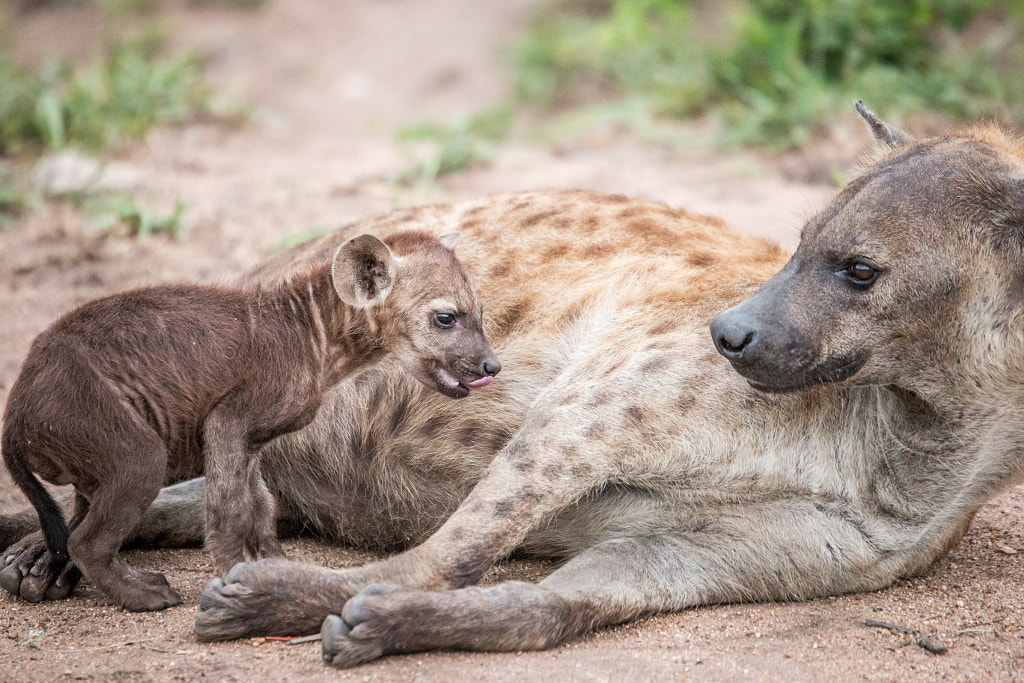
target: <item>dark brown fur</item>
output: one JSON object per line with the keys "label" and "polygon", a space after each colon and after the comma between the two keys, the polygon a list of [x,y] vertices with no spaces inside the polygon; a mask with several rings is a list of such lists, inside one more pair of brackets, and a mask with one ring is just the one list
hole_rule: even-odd
{"label": "dark brown fur", "polygon": [[[420,364],[438,364],[468,383],[497,371],[498,366],[481,331],[480,307],[468,278],[451,252],[435,239],[419,232],[393,234],[388,245],[404,260],[395,273],[388,273],[388,262],[362,250],[354,254],[356,289],[375,305],[359,308],[342,302],[336,289],[345,273],[326,262],[271,289],[209,287],[182,285],[139,289],[90,302],[62,317],[35,340],[10,395],[4,421],[2,453],[13,478],[38,509],[50,555],[57,566],[69,557],[118,604],[132,611],[162,609],[182,601],[161,574],[138,572],[116,557],[119,548],[163,486],[207,472],[207,543],[219,569],[225,571],[238,560],[283,556],[273,528],[275,503],[259,473],[259,451],[269,440],[304,427],[316,416],[325,389],[395,349],[425,382],[436,381]],[[77,499],[69,531],[56,504],[32,473],[56,485],[74,484]],[[420,299],[447,299],[461,329],[432,327]],[[439,391],[452,392],[450,387],[434,384]],[[78,580],[71,572],[63,580]]]}

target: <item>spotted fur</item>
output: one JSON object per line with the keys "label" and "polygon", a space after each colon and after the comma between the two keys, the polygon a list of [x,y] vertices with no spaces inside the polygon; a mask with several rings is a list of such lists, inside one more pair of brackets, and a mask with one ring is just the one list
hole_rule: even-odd
{"label": "spotted fur", "polygon": [[[960,539],[981,504],[1024,479],[1024,390],[1024,304],[1020,300],[1023,154],[1020,142],[991,128],[918,143],[873,122],[888,150],[807,226],[793,269],[828,274],[836,243],[885,255],[886,278],[868,299],[787,277],[761,288],[787,261],[776,247],[731,231],[719,222],[654,202],[583,192],[544,191],[408,210],[371,218],[274,258],[255,276],[268,283],[286,277],[299,263],[325,258],[348,235],[411,225],[435,233],[462,231],[461,256],[478,277],[490,336],[507,369],[493,387],[456,405],[431,395],[386,363],[337,386],[310,427],[270,444],[263,472],[284,513],[334,541],[400,551],[382,561],[341,571],[270,559],[238,566],[206,588],[197,611],[196,634],[201,640],[322,632],[324,661],[348,667],[386,654],[441,648],[509,651],[553,646],[590,629],[652,613],[722,602],[799,599],[880,588],[924,570]],[[740,364],[765,390],[756,388],[717,351],[708,327],[715,317],[759,292],[774,291],[803,344],[785,358],[762,354],[772,372]],[[512,551],[561,560],[561,567],[541,582],[474,586],[483,571]],[[858,348],[871,351],[860,371],[835,383],[819,372],[797,390],[781,392],[785,368],[804,373],[804,358],[827,359]],[[181,513],[172,526],[186,529],[193,513],[183,500],[203,489],[198,480],[174,502],[157,499],[166,520],[143,522],[137,541],[159,538],[171,509]]]}

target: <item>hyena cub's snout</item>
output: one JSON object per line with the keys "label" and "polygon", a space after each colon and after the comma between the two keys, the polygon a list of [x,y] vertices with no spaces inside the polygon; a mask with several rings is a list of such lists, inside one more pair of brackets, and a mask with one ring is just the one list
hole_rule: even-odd
{"label": "hyena cub's snout", "polygon": [[476,353],[466,356],[456,356],[449,365],[456,375],[467,378],[466,383],[471,389],[488,385],[501,370],[501,363],[490,347],[485,337],[480,333],[479,344],[482,348]]}
{"label": "hyena cub's snout", "polygon": [[434,332],[434,340],[442,348],[436,357],[424,358],[422,380],[429,386],[450,397],[457,398],[468,396],[471,390],[487,386],[500,371],[502,366],[482,331],[472,327],[481,328],[481,321],[465,315],[450,317],[441,314],[445,321],[452,320],[447,326],[439,326]]}

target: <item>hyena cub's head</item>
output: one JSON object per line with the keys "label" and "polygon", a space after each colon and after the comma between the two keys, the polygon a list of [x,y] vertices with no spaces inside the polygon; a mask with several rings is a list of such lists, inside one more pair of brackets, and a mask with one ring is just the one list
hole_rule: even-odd
{"label": "hyena cub's head", "polygon": [[[825,210],[810,220],[804,228],[799,247],[786,266],[749,299],[717,316],[710,327],[716,348],[753,387],[778,393],[841,380],[863,385],[898,385],[909,389],[948,386],[950,378],[978,375],[973,369],[1021,350],[1005,348],[1018,345],[1024,314],[1020,292],[1024,284],[1024,167],[1019,145],[993,129],[918,142],[880,120],[858,102],[857,107],[879,141],[891,149],[884,157],[851,182]],[[987,346],[989,359],[979,357]]]}
{"label": "hyena cub's head", "polygon": [[384,344],[415,377],[428,387],[454,398],[467,397],[471,389],[486,386],[502,368],[483,332],[483,307],[471,278],[452,250],[459,234],[453,233],[437,238],[422,232],[408,231],[396,233],[382,240],[367,234],[352,238],[341,246],[335,256],[332,272],[336,290],[343,301],[351,306],[375,309],[369,319],[379,327]]}

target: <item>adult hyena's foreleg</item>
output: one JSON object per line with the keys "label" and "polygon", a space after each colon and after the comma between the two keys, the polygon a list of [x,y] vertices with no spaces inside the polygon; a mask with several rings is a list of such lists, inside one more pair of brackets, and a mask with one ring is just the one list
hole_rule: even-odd
{"label": "adult hyena's foreleg", "polygon": [[385,655],[443,649],[479,651],[510,651],[547,649],[598,626],[626,621],[641,612],[671,608],[673,589],[659,569],[672,562],[678,550],[670,540],[654,537],[607,542],[583,552],[539,584],[510,582],[488,587],[473,587],[444,591],[425,591],[384,584],[371,585],[352,598],[337,615],[329,615],[321,627],[323,661],[339,668],[354,666]]}
{"label": "adult hyena's foreleg", "polygon": [[442,649],[482,651],[513,651],[549,648],[595,628],[629,620],[641,614],[674,611],[702,604],[751,600],[806,598],[824,594],[879,587],[892,578],[886,571],[872,564],[873,552],[856,529],[808,503],[799,501],[750,506],[745,512],[727,512],[701,530],[604,541],[583,552],[538,584],[512,582],[484,588],[474,587],[445,591],[424,591],[383,584],[371,585],[351,599],[338,614],[329,616],[321,627],[324,662],[341,668],[357,665],[384,655]]}
{"label": "adult hyena's foreleg", "polygon": [[[346,601],[369,584],[382,582],[433,590],[464,586],[476,581],[495,561],[510,553],[528,532],[548,517],[605,481],[601,468],[564,467],[564,451],[554,433],[568,434],[542,418],[523,428],[495,460],[468,498],[437,533],[420,546],[380,562],[346,570],[327,570],[281,561],[252,563],[232,569],[223,579],[212,581],[204,592],[197,615],[196,635],[206,641],[262,635],[299,635],[317,630],[326,615],[339,610]],[[591,443],[590,462],[600,462],[601,443]],[[561,469],[552,471],[554,463]]]}
{"label": "adult hyena's foreleg", "polygon": [[[678,533],[606,540],[580,554],[537,586],[519,584],[482,589],[416,591],[409,582],[391,594],[376,586],[346,608],[346,601],[371,583],[396,583],[386,578],[387,561],[349,570],[331,570],[300,563],[272,560],[236,566],[224,581],[214,580],[203,594],[195,631],[202,641],[262,635],[299,635],[314,632],[327,615],[341,615],[344,626],[332,618],[328,636],[338,642],[370,632],[385,634],[370,644],[356,646],[355,662],[389,652],[439,648],[492,649],[523,649],[549,647],[595,627],[627,620],[641,613],[676,610],[695,605],[750,600],[785,600],[880,588],[894,580],[902,567],[900,547],[909,547],[909,542],[885,543],[865,535],[848,510],[833,513],[828,505],[803,498],[723,508]],[[363,604],[369,610],[381,605],[378,625],[355,628],[364,621]],[[340,665],[351,665],[347,654],[337,660]],[[439,618],[426,620],[417,609]],[[338,645],[331,659],[349,645]],[[402,614],[421,615],[407,619]]]}

